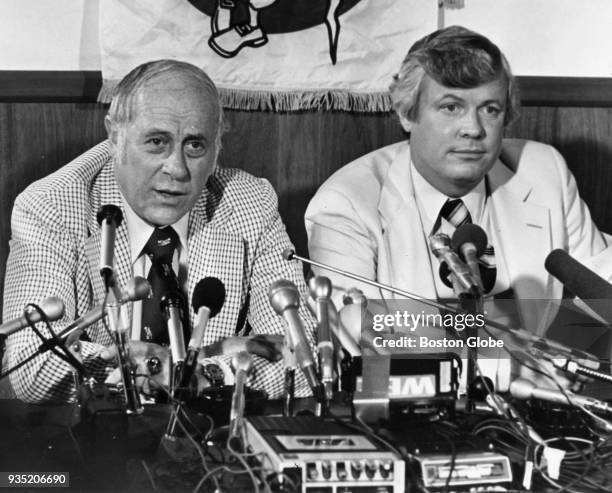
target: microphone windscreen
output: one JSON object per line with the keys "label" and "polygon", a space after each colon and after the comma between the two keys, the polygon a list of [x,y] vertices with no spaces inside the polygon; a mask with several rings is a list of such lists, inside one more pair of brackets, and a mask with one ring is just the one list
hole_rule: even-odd
{"label": "microphone windscreen", "polygon": [[[547,271],[556,278],[574,295],[583,300],[612,300],[612,285],[604,279],[583,265],[563,250],[559,249],[554,249],[547,257],[544,264]],[[606,320],[610,319],[605,315]]]}
{"label": "microphone windscreen", "polygon": [[99,209],[97,213],[97,218],[98,224],[102,224],[105,219],[109,219],[114,222],[117,227],[120,225],[123,219],[123,214],[119,207],[113,204],[106,204]]}
{"label": "microphone windscreen", "polygon": [[477,251],[477,256],[481,256],[484,252],[487,246],[488,240],[485,231],[477,225],[471,223],[465,224],[457,228],[454,233],[451,240],[451,246],[455,251],[460,252],[461,246],[467,243],[472,243],[475,247]]}
{"label": "microphone windscreen", "polygon": [[210,311],[210,318],[215,317],[220,311],[224,303],[226,294],[224,284],[217,277],[206,277],[198,282],[194,290],[192,298],[192,309],[197,313],[201,307],[206,306]]}
{"label": "microphone windscreen", "polygon": [[291,248],[287,248],[282,252],[281,256],[282,254],[283,259],[288,261],[293,260],[295,254],[295,250]]}

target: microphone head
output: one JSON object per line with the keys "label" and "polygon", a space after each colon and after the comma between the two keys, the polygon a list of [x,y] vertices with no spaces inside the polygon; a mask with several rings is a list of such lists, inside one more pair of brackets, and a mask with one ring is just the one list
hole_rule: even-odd
{"label": "microphone head", "polygon": [[343,299],[343,304],[348,305],[353,304],[367,306],[367,299],[363,292],[359,288],[352,287],[344,294]]}
{"label": "microphone head", "polygon": [[451,249],[451,241],[448,235],[443,233],[439,233],[433,235],[429,237],[429,243],[431,251],[435,253],[435,252],[446,248]]}
{"label": "microphone head", "polygon": [[554,276],[557,277],[555,273],[563,269],[566,264],[570,263],[575,260],[565,251],[561,249],[553,249],[548,255],[545,260],[544,266],[546,270]]}
{"label": "microphone head", "polygon": [[97,213],[97,221],[100,226],[104,220],[108,220],[115,223],[116,227],[120,225],[123,219],[123,215],[119,207],[113,204],[106,204],[99,209]]}
{"label": "microphone head", "polygon": [[320,276],[315,276],[310,279],[308,284],[309,286],[310,296],[315,300],[329,300],[331,296],[332,292],[332,286],[331,282],[328,277]]}
{"label": "microphone head", "polygon": [[287,280],[278,280],[271,284],[268,294],[271,305],[278,315],[282,315],[287,308],[299,308],[299,302],[300,296],[297,287],[291,282]]}
{"label": "microphone head", "polygon": [[183,306],[183,294],[175,290],[168,290],[162,295],[160,303],[160,308],[164,313],[167,308],[173,307],[182,308]]}
{"label": "microphone head", "polygon": [[527,400],[531,398],[533,390],[536,387],[535,384],[526,379],[520,378],[513,381],[510,385],[509,391],[511,395],[515,398],[522,400]]}
{"label": "microphone head", "polygon": [[63,301],[57,297],[53,296],[44,299],[39,305],[49,321],[55,321],[59,319],[64,315],[65,307]]}
{"label": "microphone head", "polygon": [[122,289],[120,303],[131,302],[149,298],[152,294],[152,289],[147,279],[139,276],[136,276],[131,279],[124,285]]}
{"label": "microphone head", "polygon": [[610,323],[612,320],[612,312],[609,307],[612,299],[612,287],[608,281],[575,259],[565,251],[560,249],[555,249],[546,257],[544,265],[546,270],[553,276],[559,280],[572,294],[578,297],[590,305],[593,310]]}
{"label": "microphone head", "polygon": [[217,277],[207,277],[200,280],[194,289],[192,297],[192,309],[197,313],[202,306],[207,307],[210,311],[209,318],[215,317],[220,311],[224,303],[226,295],[224,284]]}
{"label": "microphone head", "polygon": [[469,223],[470,224],[465,224],[456,229],[451,240],[451,245],[454,250],[460,253],[462,246],[468,243],[473,244],[476,249],[476,254],[479,258],[483,254],[487,246],[488,241],[486,233],[482,228],[475,224]]}
{"label": "microphone head", "polygon": [[248,374],[253,366],[253,358],[248,352],[244,351],[239,352],[234,354],[232,358],[232,366],[235,372],[242,370],[243,371]]}
{"label": "microphone head", "polygon": [[295,250],[292,248],[285,248],[287,249],[283,250],[282,255],[283,259],[289,261],[294,260],[295,254]]}

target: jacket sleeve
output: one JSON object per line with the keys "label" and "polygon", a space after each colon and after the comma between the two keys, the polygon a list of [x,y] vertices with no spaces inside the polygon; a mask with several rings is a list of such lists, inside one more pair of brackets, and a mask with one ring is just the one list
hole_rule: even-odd
{"label": "jacket sleeve", "polygon": [[608,281],[612,280],[612,249],[609,236],[598,230],[592,219],[589,209],[580,196],[575,178],[568,168],[563,158],[555,149],[551,148],[558,173],[559,181],[563,196],[563,205],[564,223],[566,228],[567,242],[566,249],[568,253],[589,268]]}
{"label": "jacket sleeve", "polygon": [[[268,181],[262,180],[262,200],[260,206],[263,214],[262,229],[254,253],[250,276],[250,303],[248,313],[248,320],[255,334],[285,334],[286,330],[284,321],[271,307],[268,297],[268,291],[271,284],[280,279],[285,279],[295,284],[301,295],[299,314],[304,324],[307,339],[314,354],[316,321],[306,306],[307,291],[300,262],[283,260],[282,251],[293,247],[277,209],[277,196]],[[284,371],[284,361],[273,363],[255,357],[255,369],[251,386],[265,389],[272,398],[278,398],[283,394]],[[296,396],[309,395],[310,391],[303,374],[300,370],[296,375]]]}
{"label": "jacket sleeve", "polygon": [[[305,216],[305,225],[308,237],[308,247],[310,258],[318,262],[332,266],[374,281],[377,279],[378,246],[372,224],[365,218],[355,200],[333,184],[326,183],[319,190],[308,205]],[[342,297],[349,288],[358,288],[370,299],[380,299],[384,297],[378,289],[366,284],[319,267],[313,267],[314,273],[329,277],[333,286],[332,299],[339,309],[342,305]]]}
{"label": "jacket sleeve", "polygon": [[[30,303],[38,303],[50,296],[56,296],[64,302],[65,310],[63,318],[50,325],[56,333],[77,316],[77,277],[86,275],[78,266],[78,241],[64,225],[60,215],[50,200],[41,192],[26,191],[17,198],[12,215],[12,235],[5,276],[3,315],[5,321],[20,317],[25,306]],[[11,383],[18,398],[30,402],[54,400],[66,401],[74,397],[73,367],[51,352],[47,350],[11,374]],[[13,367],[38,351],[41,341],[31,328],[25,328],[9,336],[6,343],[8,366]],[[80,356],[85,367],[93,376],[102,380],[107,372],[106,363],[97,357],[100,345],[84,341],[80,348]],[[37,325],[46,337],[50,334],[42,322]]]}

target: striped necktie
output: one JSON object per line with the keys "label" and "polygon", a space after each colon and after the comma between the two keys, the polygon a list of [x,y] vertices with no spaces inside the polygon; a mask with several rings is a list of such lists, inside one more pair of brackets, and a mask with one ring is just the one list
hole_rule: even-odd
{"label": "striped necktie", "polygon": [[[472,218],[467,208],[461,199],[448,199],[442,207],[432,230],[432,234],[436,233],[440,228],[442,219],[444,219],[456,229],[465,224],[472,223]],[[497,273],[495,259],[495,254],[493,246],[489,243],[479,259],[480,269],[481,276],[485,293],[490,292],[494,287]]]}

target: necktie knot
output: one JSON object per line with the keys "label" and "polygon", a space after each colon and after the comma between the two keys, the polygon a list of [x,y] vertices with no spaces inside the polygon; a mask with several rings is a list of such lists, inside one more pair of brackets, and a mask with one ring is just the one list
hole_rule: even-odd
{"label": "necktie knot", "polygon": [[179,243],[179,239],[177,234],[171,226],[163,228],[156,227],[151,235],[142,252],[149,256],[153,264],[172,264],[172,259],[175,251]]}
{"label": "necktie knot", "polygon": [[470,214],[462,199],[448,199],[442,207],[439,216],[449,222],[453,227],[458,228],[462,225],[473,222]]}
{"label": "necktie knot", "polygon": [[[442,224],[442,219],[446,220],[452,227],[456,229],[467,224],[472,224],[472,218],[470,213],[462,199],[451,199],[449,198],[441,208],[436,222],[432,230],[432,234],[438,232]],[[489,244],[479,259],[480,269],[480,273],[485,293],[491,292],[495,284],[497,272],[495,261],[495,252],[492,246]],[[445,284],[450,285],[448,280],[444,280],[445,276],[442,277]]]}

